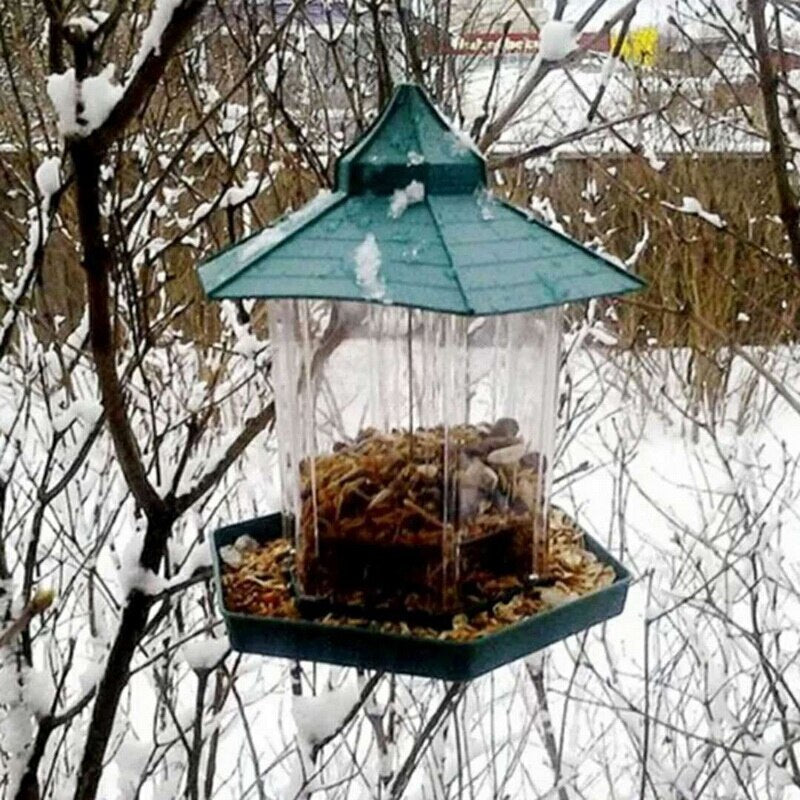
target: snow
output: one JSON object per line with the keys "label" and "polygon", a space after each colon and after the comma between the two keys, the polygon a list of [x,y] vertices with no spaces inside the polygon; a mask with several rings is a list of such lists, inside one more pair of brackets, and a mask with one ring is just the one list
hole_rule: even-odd
{"label": "snow", "polygon": [[53,427],[56,432],[61,432],[70,426],[73,422],[78,421],[82,422],[86,427],[90,427],[94,425],[102,414],[103,410],[101,403],[93,399],[77,399],[53,418]]}
{"label": "snow", "polygon": [[594,340],[602,345],[609,347],[615,346],[620,342],[617,336],[610,332],[599,324],[592,326],[588,333]]}
{"label": "snow", "polygon": [[51,676],[44,672],[32,669],[25,672],[22,690],[23,701],[35,716],[40,717],[44,716],[50,712],[55,696],[55,689]]}
{"label": "snow", "polygon": [[495,200],[491,191],[487,189],[483,190],[478,190],[476,193],[476,198],[482,220],[486,221],[490,221],[495,218],[494,207]]}
{"label": "snow", "polygon": [[386,288],[380,273],[381,261],[381,253],[374,234],[369,233],[354,252],[355,270],[356,281],[366,299],[387,301]]}
{"label": "snow", "polygon": [[409,150],[407,154],[407,166],[417,166],[422,165],[425,161],[424,155],[414,150]]}
{"label": "snow", "polygon": [[[752,495],[750,469],[727,476],[719,475],[719,454],[709,434],[703,430],[697,443],[682,426],[679,382],[632,373],[624,362],[617,366],[589,344],[568,357],[569,384],[592,411],[584,426],[571,438],[558,467],[562,475],[586,459],[593,467],[574,481],[556,483],[556,503],[576,513],[591,533],[613,547],[638,576],[654,571],[655,601],[646,603],[642,580],[632,584],[624,613],[604,626],[590,629],[584,637],[573,637],[535,656],[544,667],[554,715],[559,720],[557,699],[570,692],[572,698],[565,722],[564,778],[568,790],[576,781],[590,787],[586,797],[609,797],[600,771],[609,768],[609,780],[619,781],[619,797],[635,796],[626,775],[638,761],[627,736],[642,737],[642,630],[644,615],[656,613],[690,596],[714,574],[715,551],[747,537],[764,539],[762,553],[774,554],[764,563],[769,587],[797,581],[799,560],[790,542],[796,503],[788,491],[772,500],[766,515],[760,506],[752,510],[759,520],[758,532],[718,512],[728,491],[733,508],[737,498]],[[653,622],[650,657],[653,673],[669,662],[658,717],[677,729],[669,735],[679,748],[696,741],[681,734],[684,727],[692,734],[728,743],[743,733],[730,722],[743,716],[743,691],[756,654],[746,640],[730,641],[731,656],[715,635],[724,629],[713,613],[703,614],[703,597],[714,597],[717,608],[724,613],[727,588],[721,579],[698,594],[699,612],[688,604],[675,614],[674,624]],[[196,695],[195,664],[201,669],[225,646],[205,632],[210,612],[203,586],[187,591],[180,600],[191,639],[184,643],[174,624],[154,630],[145,647],[136,652],[132,681],[115,730],[114,756],[105,770],[112,785],[99,797],[133,796],[134,792],[116,794],[117,768],[124,774],[125,787],[135,786],[148,753],[154,752],[154,739],[178,740],[159,727],[163,705],[154,673],[170,664],[171,697],[181,726],[191,720],[191,704]],[[318,695],[294,699],[288,692],[287,661],[244,655],[235,678],[262,765],[269,765],[278,754],[306,747],[336,731],[358,697],[352,686],[320,692],[320,687],[332,684],[326,665],[307,666],[302,690]],[[480,770],[494,758],[510,797],[547,796],[551,771],[544,770],[528,793],[518,789],[516,773],[504,758],[503,751],[516,751],[519,762],[540,763],[547,757],[535,732],[526,735],[537,706],[523,665],[517,662],[473,683],[461,708],[468,767]],[[357,716],[350,736],[327,747],[315,766],[325,765],[319,784],[332,787],[358,769],[365,777],[363,791],[351,791],[354,800],[376,796],[376,782],[404,761],[412,740],[441,698],[442,683],[398,676],[396,702],[398,713],[396,753],[382,755],[363,713],[374,707],[371,701]],[[743,436],[731,422],[735,408],[716,421],[720,448],[747,463],[764,458],[764,447],[771,447],[775,458],[764,464],[764,477],[775,487],[795,481],[782,466],[785,457],[775,437],[796,442],[799,427],[778,411],[781,403],[766,404],[772,409],[763,425],[747,427]],[[219,754],[220,798],[244,795],[242,787],[253,784],[249,757],[236,759],[244,743],[243,716],[229,691],[222,709],[212,715],[210,690],[202,719],[204,732],[213,721],[220,731]],[[224,497],[223,520],[243,519],[275,509],[275,498],[264,498],[264,474],[248,456],[217,496]],[[87,657],[81,632],[74,666],[65,689],[65,710],[97,682],[118,622],[118,610],[103,602],[104,593],[96,592],[97,607],[105,612],[108,640],[97,643],[96,652]],[[775,608],[763,608],[770,631],[781,629],[781,639],[787,636],[786,661],[796,653],[796,601],[783,606],[781,594]],[[4,707],[0,719],[4,748],[15,742],[24,748],[31,742],[29,707],[23,713]],[[681,763],[670,764],[674,750],[659,736],[652,737],[653,761],[665,764],[665,777],[673,781],[688,779],[691,754],[686,757],[686,770]],[[208,544],[197,540],[200,531],[210,532],[219,522],[206,510],[199,510],[189,531],[177,531],[201,558]],[[123,499],[88,494],[82,476],[75,504],[87,506],[90,524],[96,508],[104,516]],[[284,789],[292,756],[288,755],[283,763],[263,776],[267,797],[294,797]],[[363,382],[370,366],[362,348],[347,360],[347,380],[356,387]],[[36,636],[36,661],[50,669],[49,654],[42,659],[45,640],[54,655],[66,651],[69,627],[58,640]],[[113,571],[101,552],[97,565],[88,562],[77,575],[97,575],[97,583],[113,584]],[[719,672],[707,674],[712,695],[703,704],[704,666],[688,671],[693,654],[710,666],[717,664]],[[179,795],[167,793],[159,775],[150,773],[141,795],[164,797]],[[449,769],[458,769],[452,726],[440,749]],[[696,630],[704,651],[691,639],[683,650],[671,652],[679,629]],[[105,516],[96,525],[77,526],[75,537],[89,546]],[[74,626],[89,629],[85,597],[78,597]],[[407,796],[423,797],[422,785],[432,773],[423,765]],[[597,706],[595,700],[607,687],[613,680],[615,709]],[[748,611],[746,591],[737,582],[730,588],[740,611]],[[132,524],[132,512],[123,516],[112,533],[117,544]],[[220,404],[221,425],[229,426],[240,417],[236,409]],[[759,729],[745,732],[741,748],[754,751],[760,735]],[[376,689],[378,711],[382,710],[390,689],[388,677]],[[170,563],[187,565],[187,545],[170,553]],[[181,776],[185,775],[185,752],[167,765]],[[662,411],[648,407],[664,395],[677,405]],[[495,714],[489,731],[494,703],[520,710],[519,714]],[[69,560],[56,548],[48,563],[58,560],[68,577]],[[56,524],[75,529],[65,503]],[[19,689],[12,670],[0,670],[8,675],[9,692]],[[702,562],[703,577],[692,578],[696,555]],[[189,376],[187,391],[195,382],[183,362],[176,372]],[[75,723],[80,736],[92,706]],[[681,351],[663,352],[664,361],[683,358]],[[268,440],[255,455],[261,460],[275,440]],[[781,550],[775,546],[782,526],[787,543]],[[797,385],[795,370],[786,375],[787,386]],[[635,359],[656,360],[652,353],[638,352]],[[786,775],[776,773],[768,779],[776,786]],[[754,788],[754,797],[780,796]],[[476,787],[475,798],[480,800],[491,792]],[[630,469],[630,480],[620,484],[622,469]],[[80,365],[71,377],[83,386]],[[221,785],[234,773],[231,791]],[[643,400],[646,389],[653,388],[654,399]],[[737,445],[737,438],[750,442],[749,450]],[[691,624],[696,619],[713,620],[705,626]],[[315,770],[314,762],[306,761],[307,776]],[[615,710],[632,704],[630,715]],[[799,673],[786,673],[790,686]],[[619,539],[624,519],[625,544]],[[298,748],[293,742],[295,717]],[[720,789],[716,778],[708,790]],[[733,580],[739,567],[727,573]],[[574,687],[567,682],[576,674]],[[665,784],[662,794],[671,796]],[[730,389],[735,392],[736,374]],[[745,570],[743,580],[752,580]]]}
{"label": "snow", "polygon": [[[5,761],[6,767],[4,777],[6,781],[5,787],[9,796],[16,796],[16,790],[23,773],[25,762],[25,756],[34,739],[35,735],[29,711],[22,704],[15,704],[0,717],[0,735],[2,735],[3,749],[7,757]],[[13,674],[12,670],[5,671]]]}
{"label": "snow", "polygon": [[616,69],[620,62],[618,58],[615,58],[612,51],[609,51],[604,61],[600,77],[600,86],[608,86],[609,83]]}
{"label": "snow", "polygon": [[524,660],[526,666],[536,673],[541,673],[544,668],[545,659],[547,650],[546,649],[537,651],[525,657]]}
{"label": "snow", "polygon": [[114,64],[108,64],[99,75],[84,79],[80,84],[81,100],[84,106],[80,117],[86,120],[87,124],[83,129],[85,133],[96,129],[105,121],[112,110],[123,94],[123,88],[112,82],[115,70]]}
{"label": "snow", "polygon": [[141,551],[145,533],[145,523],[138,519],[135,526],[121,552],[118,567],[118,582],[125,598],[135,590],[148,595],[156,595],[162,592],[167,586],[165,579],[152,571],[143,567],[140,562]]}
{"label": "snow", "polygon": [[146,768],[150,755],[150,749],[144,740],[128,737],[123,742],[119,749],[115,754],[113,763],[117,770],[117,787],[116,798],[132,798],[137,795],[141,775]]}
{"label": "snow", "polygon": [[74,676],[77,680],[77,687],[81,696],[93,690],[102,678],[108,653],[108,643],[100,636],[95,636],[85,629],[78,635],[75,652]]}
{"label": "snow", "polygon": [[209,213],[213,207],[213,203],[209,202],[203,202],[196,206],[192,214],[190,224],[195,225]]}
{"label": "snow", "polygon": [[36,170],[35,179],[38,188],[43,197],[47,199],[51,198],[58,190],[61,184],[60,174],[61,158],[54,156],[45,159]]}
{"label": "snow", "polygon": [[[471,153],[483,159],[483,154],[476,144],[466,132],[462,130],[436,106],[432,106],[433,110],[444,125],[448,128],[451,135],[451,151],[453,155],[461,156],[465,156]],[[412,153],[416,156],[416,152],[412,150],[407,155],[407,159]]]}
{"label": "snow", "polygon": [[650,146],[646,146],[643,151],[643,155],[653,170],[660,172],[666,165],[666,161],[658,158],[654,150]]}
{"label": "snow", "polygon": [[119,577],[121,586],[123,593],[126,597],[134,591],[138,591],[144,594],[154,596],[160,594],[168,587],[164,578],[138,564],[137,565],[122,570]]}
{"label": "snow", "polygon": [[87,15],[70,17],[66,22],[66,27],[79,29],[88,34],[94,33],[108,18],[109,14],[99,9],[90,9]]}
{"label": "snow", "polygon": [[637,242],[631,255],[625,260],[624,264],[626,268],[631,269],[636,265],[649,242],[650,238],[650,231],[649,226],[645,220],[642,237]]}
{"label": "snow", "polygon": [[79,675],[79,682],[80,686],[84,692],[90,692],[100,681],[104,672],[104,664],[102,660],[98,660],[87,663]]}
{"label": "snow", "polygon": [[144,62],[151,53],[160,54],[161,37],[169,24],[175,10],[183,0],[156,0],[154,5],[149,23],[143,32],[139,48],[132,62],[130,72],[131,76],[137,73]]}
{"label": "snow", "polygon": [[338,193],[334,194],[324,188],[310,201],[296,211],[281,218],[274,224],[264,229],[247,240],[239,251],[239,260],[241,264],[247,263],[250,259],[261,255],[283,239],[287,235],[337,203],[342,198]]}
{"label": "snow", "polygon": [[229,102],[224,105],[224,114],[220,124],[221,129],[224,133],[231,134],[248,118],[250,110],[247,106],[239,103]]}
{"label": "snow", "polygon": [[258,192],[261,184],[261,178],[256,174],[251,174],[242,186],[233,186],[228,189],[223,196],[220,202],[220,207],[225,208],[231,206],[237,206],[248,200],[252,199]]}
{"label": "snow", "polygon": [[342,687],[321,692],[315,696],[311,695],[292,696],[291,710],[298,734],[304,742],[312,746],[325,740],[339,729],[347,715],[360,699],[356,681],[348,680]]}
{"label": "snow", "polygon": [[205,542],[200,542],[192,551],[176,574],[166,583],[166,588],[171,588],[179,585],[191,579],[195,573],[212,565],[210,549]]}
{"label": "snow", "polygon": [[230,649],[230,644],[226,637],[220,638],[201,636],[190,641],[181,646],[180,651],[182,658],[191,669],[195,671],[209,670],[214,668],[225,656]]}
{"label": "snow", "polygon": [[[261,177],[256,173],[251,173],[241,186],[236,185],[228,188],[223,194],[219,201],[218,208],[236,207],[252,199],[258,194],[262,183]],[[214,202],[207,201],[199,204],[195,207],[190,218],[190,225],[194,226],[208,215],[214,207]],[[276,232],[280,226],[276,225],[263,231],[264,236],[257,237],[262,244],[266,244],[269,239],[274,238],[276,242],[279,237]],[[268,231],[272,232],[269,236],[265,235]]]}
{"label": "snow", "polygon": [[[610,369],[604,350],[592,346],[592,340],[610,340],[603,327],[594,325],[586,338],[586,345],[570,363],[569,388],[587,386],[570,396],[592,411],[591,425],[571,436],[558,469],[564,474],[583,459],[591,460],[591,469],[574,480],[556,484],[557,502],[579,513],[593,534],[610,543],[638,576],[648,576],[653,569],[654,597],[650,603],[642,600],[644,581],[638,581],[631,587],[628,605],[623,615],[600,628],[591,629],[584,637],[574,637],[547,650],[548,689],[558,720],[562,710],[557,698],[570,697],[569,708],[564,707],[565,742],[563,779],[568,783],[565,791],[572,797],[574,780],[588,797],[609,797],[601,772],[607,770],[619,797],[636,796],[627,779],[640,768],[637,757],[643,729],[641,713],[634,713],[633,706],[641,707],[643,681],[641,628],[644,620],[695,594],[699,612],[688,603],[668,624],[653,622],[650,656],[653,698],[658,720],[677,727],[666,735],[660,723],[651,729],[652,763],[664,766],[664,778],[685,788],[684,796],[693,796],[691,781],[700,767],[692,761],[694,753],[707,750],[702,738],[709,735],[723,746],[715,749],[709,741],[708,752],[718,751],[719,761],[710,756],[707,776],[719,765],[719,773],[708,785],[708,796],[737,797],[736,784],[724,792],[728,757],[736,761],[735,747],[758,751],[761,719],[770,718],[769,699],[764,695],[752,730],[732,726],[737,720],[748,719],[747,682],[757,664],[746,637],[729,643],[730,654],[716,636],[726,628],[719,618],[701,612],[706,598],[715,604],[710,609],[724,614],[729,602],[726,581],[705,582],[715,574],[708,566],[726,567],[725,547],[747,549],[749,537],[764,535],[764,547],[756,557],[762,559],[767,590],[778,592],[775,605],[758,602],[770,635],[765,642],[770,647],[772,630],[790,638],[787,650],[773,651],[779,669],[796,654],[797,602],[783,604],[781,592],[799,578],[796,548],[788,542],[781,548],[776,530],[782,526],[787,541],[796,525],[797,496],[784,491],[768,509],[762,532],[762,505],[753,510],[752,516],[759,524],[751,527],[717,512],[728,496],[733,506],[755,493],[747,472],[718,480],[714,473],[721,471],[717,447],[726,453],[739,439],[751,441],[754,456],[741,451],[741,459],[761,459],[762,448],[771,448],[777,455],[764,463],[764,477],[775,489],[783,482],[797,484],[797,473],[786,462],[795,455],[798,427],[777,411],[782,402],[758,389],[765,399],[754,404],[765,419],[756,426],[745,421],[740,429],[731,422],[736,415],[730,405],[714,422],[714,432],[701,429],[695,441],[684,413],[689,407],[674,383],[656,372],[641,374],[641,363],[655,361],[653,353],[642,350],[636,354],[640,364],[629,369]],[[120,601],[108,552],[111,541],[116,546],[127,534],[132,520],[132,502],[124,493],[124,483],[105,434],[93,447],[90,466],[78,474],[44,520],[40,567],[43,575],[58,575],[59,585],[73,588],[51,630],[36,627],[34,662],[46,671],[63,669],[70,636],[89,629],[95,614],[113,636],[119,621]],[[150,753],[156,753],[141,791],[143,797],[175,797],[185,790],[183,784],[170,795],[161,776],[167,772],[181,780],[185,774],[185,756],[180,743],[170,749],[169,742],[178,740],[176,736],[162,736],[161,722],[167,708],[156,680],[159,670],[169,680],[169,703],[176,702],[182,723],[187,717],[183,707],[194,698],[196,683],[188,664],[203,664],[219,641],[204,633],[180,650],[181,641],[173,617],[155,626],[135,656],[135,668],[130,687],[126,690],[104,771],[114,780],[120,771],[120,790],[101,790],[99,796],[135,796]],[[213,713],[224,736],[220,742],[218,796],[242,796],[248,784],[253,787],[251,761],[243,746],[242,724],[249,721],[264,770],[279,754],[291,748],[292,721],[286,713],[294,702],[285,690],[285,661],[244,656],[234,679],[245,704],[244,712],[237,709],[228,688],[222,710],[214,714],[210,692],[202,719],[204,727]],[[527,741],[517,726],[532,723],[530,714],[492,714],[494,701],[519,712],[525,708],[523,698],[532,694],[518,663],[471,685],[465,703],[458,710],[464,714],[463,741],[472,748],[465,758],[475,756],[479,762],[465,761],[465,767],[484,775],[490,764],[497,769],[501,781],[510,775],[506,792],[511,797],[552,796],[549,769],[534,770],[531,785],[521,792],[504,754],[513,752],[519,763],[544,765],[547,757],[534,733]],[[199,539],[199,530],[208,535],[216,525],[274,510],[277,506],[264,478],[275,439],[264,437],[233,470],[229,479],[198,513],[197,525],[191,535],[177,531],[194,548],[184,547],[170,565],[181,565],[179,574],[167,581],[151,573],[136,576],[134,583],[158,588],[191,575],[198,565],[208,565],[208,543]],[[313,797],[351,792],[354,800],[375,796],[374,774],[387,774],[392,768],[392,755],[380,755],[370,728],[360,711],[352,735],[342,747],[338,762],[331,746],[323,754],[325,788]],[[165,391],[155,398],[157,419],[165,432],[162,468],[170,472],[170,459],[179,452],[183,431],[179,421],[185,419],[183,398],[195,392],[193,384],[202,382],[192,370],[190,356],[176,356],[177,348],[161,362],[159,353],[151,353],[142,371],[158,375],[163,368]],[[31,728],[31,711],[44,709],[48,688],[44,678],[39,688],[23,688],[13,669],[6,669],[3,681],[25,698],[25,708],[15,707],[4,695],[0,722],[3,758],[29,747],[35,733]],[[3,456],[17,461],[9,498],[34,498],[43,459],[35,454],[31,434],[21,433],[14,405],[24,393],[15,383],[14,404],[2,396],[3,432],[22,444],[18,451],[6,446]],[[398,748],[401,759],[408,751],[411,740],[435,705],[441,684],[403,677],[397,677]],[[323,696],[298,699],[298,730],[307,738],[323,736],[341,722],[350,707],[345,696],[340,703],[329,701]],[[229,390],[222,372],[217,396],[201,390],[199,403],[213,404],[220,431],[226,432],[243,420],[242,409],[253,394],[268,398],[262,376],[251,383],[240,382],[232,401],[215,401]],[[65,733],[71,740],[59,751],[59,737],[53,736],[41,773],[53,776],[50,788],[69,783],[67,764],[82,742],[91,712],[91,704]],[[107,642],[98,645],[96,658],[83,667],[84,661],[76,661],[64,689],[63,709],[68,708],[102,676]],[[235,371],[253,341],[231,336],[216,349],[205,351],[196,360],[212,374],[222,366],[239,379],[244,373]],[[212,608],[205,586],[196,586],[175,599],[174,606],[181,609],[187,630],[194,631],[218,616],[218,608]],[[21,512],[11,509],[8,550],[15,576],[29,528]],[[545,98],[567,112],[564,118],[548,122],[551,131],[574,120],[568,107],[575,95],[556,78],[544,84]],[[754,785],[752,796],[785,797],[777,787],[788,780],[788,773],[753,758],[754,770],[771,770],[762,789]],[[729,570],[737,612],[747,625],[747,587],[735,582],[740,565],[746,582],[753,580],[744,562]],[[62,406],[68,414],[58,424],[74,419],[67,441],[80,434],[85,417],[65,399],[62,393],[51,404],[55,414]],[[130,404],[138,438],[148,418],[140,411],[141,382],[135,373],[130,380]],[[61,169],[53,162],[37,173],[36,184],[46,199],[58,184]],[[426,752],[417,785],[409,788],[408,797],[422,797],[438,768]],[[89,396],[95,380],[81,358],[68,378],[77,382],[77,396]],[[30,241],[36,243],[47,228],[46,203],[39,202],[30,221]],[[326,685],[327,666],[305,667],[304,692]],[[266,797],[285,797],[277,777],[284,766],[280,763],[264,775]],[[628,266],[650,256],[646,228],[637,244],[631,239],[632,254],[626,260]],[[694,653],[709,665],[708,688],[713,692],[708,703],[703,704],[703,667],[687,669]],[[770,759],[782,742],[779,730],[764,738],[764,756]],[[521,113],[526,125],[544,122],[545,114],[535,115],[532,102]],[[57,361],[47,352],[44,359],[48,381],[60,375]],[[365,227],[351,240],[343,267],[351,275],[350,253],[370,228]],[[35,392],[24,396],[32,415],[43,399]],[[692,632],[684,650],[669,651],[685,630]],[[449,723],[447,759],[455,762],[453,728]],[[387,275],[388,250],[383,246],[383,264],[377,263],[376,276]],[[142,438],[148,465],[155,462],[152,442]],[[788,388],[799,385],[793,370],[781,373]],[[246,188],[249,179],[243,172],[230,200]],[[49,417],[41,412],[43,435],[53,437]],[[350,379],[354,385],[363,384],[365,372],[352,371]],[[799,685],[797,670],[786,673],[787,686]],[[642,150],[644,157],[665,152],[655,144]],[[671,797],[675,790],[660,784],[653,793]],[[733,306],[728,315],[744,323],[746,314]],[[478,799],[491,792],[485,782],[474,790]],[[607,101],[611,112],[620,95],[611,89]],[[63,447],[54,455],[59,465],[67,462]],[[778,452],[777,441],[787,439],[787,453]],[[576,76],[581,85],[596,86],[584,75]],[[691,204],[684,213],[698,214],[699,203]],[[669,351],[664,360],[683,357],[679,351]],[[702,564],[703,580],[696,578],[695,563]],[[760,349],[755,352],[771,361],[774,354]],[[12,776],[14,768],[4,760],[2,769]],[[205,443],[197,448],[197,461],[203,459]],[[617,711],[632,703],[628,717]],[[496,739],[487,722],[489,717],[497,728]],[[388,679],[383,680],[380,690],[388,695]],[[706,647],[702,652],[692,639],[694,635]],[[216,458],[217,438],[208,447]],[[361,772],[361,759],[366,751],[367,767]],[[682,210],[680,191],[672,197]],[[714,478],[707,489],[705,470]],[[173,391],[179,402],[168,406]],[[203,766],[210,751],[206,739]],[[89,584],[96,589],[91,597],[85,588]],[[7,360],[12,365],[17,356],[12,351]],[[117,522],[110,516],[121,508]],[[106,494],[107,487],[116,483],[118,487]],[[796,728],[796,713],[788,723]],[[660,400],[663,393],[674,407]],[[456,786],[443,777],[443,786]],[[731,559],[738,558],[738,549],[732,550]],[[358,774],[350,784],[340,782]],[[473,216],[480,217],[477,209],[471,205]],[[59,529],[68,533],[56,540]],[[701,403],[691,413],[702,413]],[[25,342],[23,327],[18,340]],[[732,395],[736,404],[742,393]],[[159,713],[149,710],[158,703]],[[733,752],[722,749],[730,743]],[[247,796],[257,796],[251,787]],[[174,660],[169,654],[178,647]],[[4,370],[3,386],[9,373]],[[709,669],[716,663],[717,674]],[[378,215],[386,215],[384,205]],[[574,675],[574,685],[566,681]],[[612,83],[620,76],[611,74]],[[109,531],[105,539],[100,531]]]}
{"label": "snow", "polygon": [[313,749],[337,733],[349,714],[359,701],[360,693],[357,680],[353,680],[352,672],[343,685],[333,688],[329,687],[315,694],[292,695],[290,710],[295,724],[299,761],[285,793],[280,795],[287,797],[298,797],[301,787],[306,786],[309,798],[317,783],[314,774]]}
{"label": "snow", "polygon": [[279,74],[279,62],[276,56],[271,56],[264,66],[263,71],[264,80],[270,92],[275,92],[278,86]]}
{"label": "snow", "polygon": [[541,29],[539,43],[539,54],[543,61],[559,61],[565,58],[577,47],[576,32],[573,24],[560,20],[549,20]]}
{"label": "snow", "polygon": [[470,153],[478,153],[477,146],[467,133],[451,124],[451,154],[458,156],[464,156]]}
{"label": "snow", "polygon": [[684,196],[680,207],[664,201],[661,204],[666,207],[691,216],[696,216],[704,220],[715,227],[721,229],[726,227],[726,223],[719,215],[705,210],[700,202],[697,198],[690,196]]}
{"label": "snow", "polygon": [[60,131],[65,134],[74,132],[77,127],[75,118],[76,114],[77,92],[74,67],[61,74],[52,74],[47,78],[46,89],[49,98],[55,109],[58,119],[58,126]]}
{"label": "snow", "polygon": [[[47,94],[57,114],[59,132],[63,135],[85,135],[95,130],[103,124],[123,94],[123,87],[113,82],[115,68],[114,64],[109,64],[98,74],[77,82],[74,67],[63,73],[51,74],[47,80]],[[82,110],[78,116],[78,103],[82,104]]]}
{"label": "snow", "polygon": [[409,206],[423,201],[425,196],[425,189],[424,184],[417,180],[413,180],[404,188],[397,188],[393,193],[390,202],[389,216],[394,219],[400,218]]}
{"label": "snow", "polygon": [[396,751],[395,746],[391,743],[387,743],[386,750],[379,753],[378,775],[385,780],[391,778],[394,772],[394,766],[396,758]]}

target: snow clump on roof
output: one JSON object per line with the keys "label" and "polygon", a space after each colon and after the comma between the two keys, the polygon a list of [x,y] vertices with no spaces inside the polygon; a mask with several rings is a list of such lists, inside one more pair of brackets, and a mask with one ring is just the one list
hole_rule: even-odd
{"label": "snow clump on roof", "polygon": [[369,299],[386,301],[386,287],[380,275],[381,253],[374,234],[369,233],[355,251],[354,255],[356,280],[365,297]]}
{"label": "snow clump on roof", "polygon": [[423,201],[425,196],[425,186],[419,181],[413,180],[404,188],[395,189],[390,202],[389,216],[394,219],[398,219],[405,211],[409,206]]}

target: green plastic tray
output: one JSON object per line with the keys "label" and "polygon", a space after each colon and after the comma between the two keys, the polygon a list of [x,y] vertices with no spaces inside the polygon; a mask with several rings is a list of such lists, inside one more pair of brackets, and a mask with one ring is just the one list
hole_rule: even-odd
{"label": "green plastic tray", "polygon": [[588,534],[584,534],[586,547],[603,562],[612,566],[616,574],[614,583],[551,610],[526,619],[499,631],[469,642],[455,642],[387,633],[369,627],[333,626],[310,620],[278,619],[228,611],[224,606],[219,548],[232,543],[241,535],[247,534],[261,543],[282,536],[281,515],[274,514],[220,528],[215,532],[211,543],[217,593],[232,648],[237,651],[303,660],[315,661],[430,677],[453,681],[469,680],[619,614],[623,610],[631,577],[629,572]]}

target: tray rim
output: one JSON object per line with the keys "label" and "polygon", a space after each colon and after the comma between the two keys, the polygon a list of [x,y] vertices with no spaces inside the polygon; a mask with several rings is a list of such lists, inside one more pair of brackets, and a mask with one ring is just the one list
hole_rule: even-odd
{"label": "tray rim", "polygon": [[215,528],[210,540],[217,601],[224,621],[263,625],[291,630],[303,629],[307,631],[340,631],[344,633],[368,634],[372,637],[380,637],[393,643],[420,644],[463,653],[471,650],[480,649],[525,625],[544,624],[557,612],[580,603],[587,605],[597,596],[613,589],[621,590],[626,593],[633,580],[633,574],[590,534],[578,526],[590,551],[601,561],[614,569],[616,577],[611,584],[593,590],[545,611],[525,617],[491,633],[487,633],[468,641],[459,641],[379,630],[381,621],[368,621],[368,624],[359,626],[350,624],[333,625],[320,621],[301,618],[286,618],[251,614],[229,610],[226,606],[222,586],[222,572],[219,555],[218,536],[234,529],[281,523],[282,514],[277,512]]}

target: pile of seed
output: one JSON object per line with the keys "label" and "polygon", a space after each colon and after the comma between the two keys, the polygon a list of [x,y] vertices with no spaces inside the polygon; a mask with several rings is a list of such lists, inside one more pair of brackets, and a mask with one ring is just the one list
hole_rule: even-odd
{"label": "pile of seed", "polygon": [[312,541],[315,529],[321,539],[341,539],[391,544],[432,545],[441,543],[445,519],[459,531],[462,543],[527,522],[539,506],[544,485],[541,473],[546,467],[538,453],[526,451],[516,420],[503,418],[490,425],[465,425],[417,429],[412,435],[404,431],[381,432],[365,428],[353,443],[338,443],[332,452],[301,463],[302,504],[301,527],[305,540]]}
{"label": "pile of seed", "polygon": [[[554,581],[552,586],[523,589],[506,602],[497,603],[490,609],[472,615],[458,614],[453,617],[451,627],[444,630],[397,621],[379,622],[361,618],[329,614],[318,621],[335,626],[367,627],[377,631],[457,641],[469,641],[494,632],[539,613],[611,584],[615,577],[613,568],[597,560],[595,556],[584,548],[582,531],[568,516],[558,509],[552,509],[550,515],[550,574]],[[301,617],[294,600],[293,591],[287,576],[294,557],[290,544],[281,538],[259,546],[251,537],[243,536],[232,546],[225,563],[222,579],[225,603],[227,610],[260,616],[295,619]]]}

